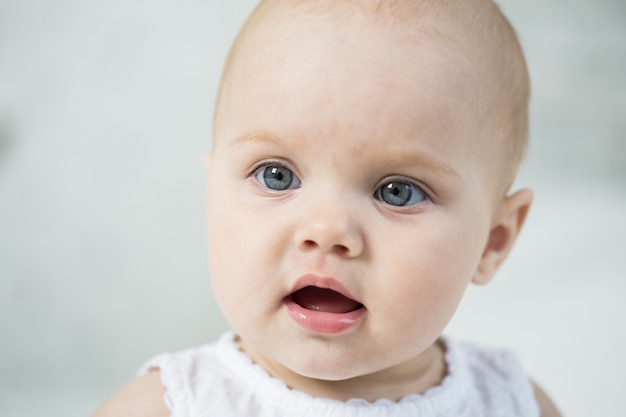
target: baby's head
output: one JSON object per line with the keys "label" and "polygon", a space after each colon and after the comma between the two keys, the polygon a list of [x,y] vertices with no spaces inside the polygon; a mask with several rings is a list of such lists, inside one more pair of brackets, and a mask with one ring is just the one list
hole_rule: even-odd
{"label": "baby's head", "polygon": [[374,0],[309,1],[263,0],[242,30],[229,57],[218,98],[214,124],[214,147],[210,166],[208,215],[210,269],[216,296],[224,314],[241,339],[242,349],[266,370],[292,386],[313,394],[339,398],[380,396],[379,381],[395,382],[387,397],[397,397],[423,389],[440,377],[441,350],[435,342],[454,312],[469,282],[486,283],[507,255],[521,227],[532,197],[529,190],[507,195],[526,145],[529,86],[525,62],[513,31],[496,6],[487,0],[442,1]]}

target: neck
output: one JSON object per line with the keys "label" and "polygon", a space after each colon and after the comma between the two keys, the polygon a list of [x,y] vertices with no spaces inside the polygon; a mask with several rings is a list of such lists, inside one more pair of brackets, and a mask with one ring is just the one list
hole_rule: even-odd
{"label": "neck", "polygon": [[437,341],[421,354],[410,360],[389,368],[374,373],[337,381],[308,378],[293,372],[281,365],[266,358],[260,358],[256,355],[251,356],[244,345],[241,349],[250,356],[272,376],[283,381],[289,388],[304,392],[314,397],[333,399],[343,401],[357,398],[372,402],[382,398],[397,401],[409,394],[423,394],[429,389],[440,384],[447,372],[444,354],[445,349],[442,342]]}

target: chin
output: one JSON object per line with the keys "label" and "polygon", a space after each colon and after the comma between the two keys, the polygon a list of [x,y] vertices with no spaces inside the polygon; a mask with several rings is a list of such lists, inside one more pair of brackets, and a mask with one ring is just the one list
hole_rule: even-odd
{"label": "chin", "polygon": [[360,369],[346,368],[345,360],[338,364],[333,364],[326,362],[319,364],[308,364],[304,366],[296,367],[288,367],[291,371],[301,376],[311,379],[326,381],[342,381],[365,375],[367,371]]}

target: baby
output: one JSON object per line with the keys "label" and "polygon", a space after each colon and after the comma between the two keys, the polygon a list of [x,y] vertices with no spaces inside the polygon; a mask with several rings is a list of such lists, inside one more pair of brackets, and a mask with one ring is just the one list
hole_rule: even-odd
{"label": "baby", "polygon": [[470,283],[488,283],[516,241],[533,197],[529,189],[508,193],[526,146],[529,91],[527,68],[516,35],[504,16],[490,0],[265,0],[260,3],[240,32],[226,64],[215,112],[213,152],[208,160],[208,231],[210,274],[218,303],[233,330],[214,344],[156,358],[96,412],[95,416],[198,416],[559,416],[553,404],[529,379],[513,353],[463,344],[441,335]]}

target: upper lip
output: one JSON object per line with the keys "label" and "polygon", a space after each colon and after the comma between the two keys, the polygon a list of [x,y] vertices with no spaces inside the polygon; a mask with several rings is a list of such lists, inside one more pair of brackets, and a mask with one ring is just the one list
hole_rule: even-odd
{"label": "upper lip", "polygon": [[362,303],[352,295],[344,285],[334,278],[330,277],[323,277],[313,274],[306,274],[297,279],[291,290],[290,295],[306,287],[312,286],[332,290],[344,296],[345,297],[360,303]]}

